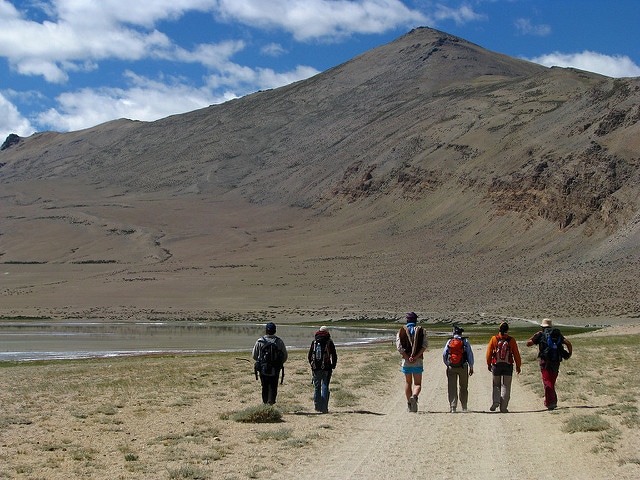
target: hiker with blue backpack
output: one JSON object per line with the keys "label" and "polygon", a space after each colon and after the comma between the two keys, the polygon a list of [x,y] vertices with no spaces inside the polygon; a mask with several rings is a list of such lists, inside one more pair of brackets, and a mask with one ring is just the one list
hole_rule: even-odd
{"label": "hiker with blue backpack", "polygon": [[329,331],[326,326],[322,326],[315,334],[308,353],[308,359],[312,372],[312,379],[314,387],[314,403],[315,411],[322,413],[328,413],[328,406],[330,394],[329,385],[333,371],[336,367],[337,361],[337,352]]}
{"label": "hiker with blue backpack", "polygon": [[[453,336],[446,343],[443,352],[443,361],[447,368],[446,373],[448,381],[448,398],[451,413],[456,413],[457,409],[458,400],[460,400],[462,411],[466,413],[468,406],[468,385],[469,377],[473,375],[474,358],[471,346],[467,338],[461,337],[464,331],[463,327],[453,324]],[[458,383],[459,385],[459,395],[458,392]]]}
{"label": "hiker with blue backpack", "polygon": [[426,333],[422,327],[417,325],[417,313],[411,312],[406,314],[406,325],[400,328],[396,336],[396,347],[402,358],[402,362],[401,369],[405,376],[405,385],[404,389],[407,400],[407,410],[410,412],[418,412],[418,397],[421,391],[421,386],[423,371],[423,354],[428,346]]}
{"label": "hiker with blue backpack", "polygon": [[262,387],[262,403],[271,405],[275,404],[278,390],[278,381],[281,373],[282,377],[279,383],[283,383],[284,377],[284,364],[288,357],[287,349],[282,339],[276,335],[276,325],[272,322],[268,322],[265,327],[265,335],[259,338],[253,348],[252,356],[255,361],[254,372],[257,380],[259,375]]}
{"label": "hiker with blue backpack", "polygon": [[542,330],[534,334],[525,344],[529,347],[537,344],[539,348],[538,355],[544,389],[544,405],[549,410],[554,410],[557,406],[557,397],[555,386],[559,371],[560,364],[563,359],[568,359],[572,354],[572,344],[563,336],[558,328],[554,328],[551,320],[546,318],[541,321]]}
{"label": "hiker with blue backpack", "polygon": [[509,326],[508,322],[502,322],[499,327],[499,333],[491,338],[486,351],[486,359],[488,370],[492,372],[492,404],[489,411],[495,411],[499,408],[501,413],[508,413],[508,407],[510,396],[514,365],[518,375],[521,371],[521,358],[516,340],[508,334]]}

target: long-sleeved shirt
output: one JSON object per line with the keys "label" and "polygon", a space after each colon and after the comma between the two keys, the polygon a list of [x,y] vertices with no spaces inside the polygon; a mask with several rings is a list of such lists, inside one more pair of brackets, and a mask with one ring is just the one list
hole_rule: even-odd
{"label": "long-sleeved shirt", "polygon": [[508,335],[499,333],[491,338],[487,348],[486,355],[486,360],[488,367],[497,362],[496,361],[495,356],[495,352],[497,348],[499,340],[509,338],[509,346],[511,354],[509,359],[509,363],[515,363],[517,368],[520,369],[521,365],[521,358],[517,344],[516,340]]}

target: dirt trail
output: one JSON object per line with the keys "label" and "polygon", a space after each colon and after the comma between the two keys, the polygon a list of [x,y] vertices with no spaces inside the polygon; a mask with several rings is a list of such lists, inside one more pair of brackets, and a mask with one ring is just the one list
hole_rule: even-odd
{"label": "dirt trail", "polygon": [[514,378],[509,414],[490,413],[488,409],[491,399],[491,376],[484,363],[483,351],[474,352],[481,363],[476,363],[476,371],[470,380],[469,412],[452,414],[448,412],[446,377],[439,351],[432,350],[426,356],[422,390],[418,414],[406,413],[406,403],[402,392],[403,380],[401,373],[388,384],[387,402],[369,414],[363,414],[356,420],[351,434],[338,436],[309,463],[291,465],[280,478],[295,478],[305,471],[305,478],[312,478],[314,471],[322,472],[321,477],[327,479],[366,479],[370,480],[420,478],[457,479],[462,478],[487,479],[554,479],[560,477],[593,479],[608,478],[608,473],[594,463],[589,444],[581,441],[579,436],[562,433],[561,427],[566,416],[577,413],[568,407],[549,412],[542,407],[542,399]]}

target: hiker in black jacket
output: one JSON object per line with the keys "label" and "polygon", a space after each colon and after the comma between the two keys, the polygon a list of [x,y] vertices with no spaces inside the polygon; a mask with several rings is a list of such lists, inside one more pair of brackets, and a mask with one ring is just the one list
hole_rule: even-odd
{"label": "hiker in black jacket", "polygon": [[332,376],[332,371],[336,368],[337,360],[337,355],[334,343],[326,326],[322,326],[315,334],[308,353],[308,358],[312,371],[312,377],[314,388],[314,407],[317,412],[328,413],[328,405],[330,394],[329,384]]}
{"label": "hiker in black jacket", "polygon": [[[255,368],[256,376],[259,375],[262,386],[262,397],[263,403],[273,405],[276,401],[278,386],[278,380],[281,372],[284,379],[284,364],[288,357],[287,349],[282,339],[275,335],[276,331],[276,325],[272,322],[268,322],[265,327],[265,335],[259,338],[253,348],[252,356],[256,363]],[[273,355],[265,355],[268,353],[273,351]]]}

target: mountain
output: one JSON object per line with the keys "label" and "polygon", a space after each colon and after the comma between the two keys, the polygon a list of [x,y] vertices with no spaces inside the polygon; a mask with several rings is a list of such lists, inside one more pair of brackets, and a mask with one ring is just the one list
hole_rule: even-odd
{"label": "mountain", "polygon": [[640,78],[614,79],[574,69],[549,68],[485,50],[464,40],[433,29],[420,28],[305,81],[149,123],[122,119],[70,133],[42,132],[27,138],[9,137],[0,151],[2,314],[23,315],[136,318],[265,318],[395,316],[414,309],[430,319],[505,316],[533,318],[551,316],[567,319],[637,318],[640,313],[637,279],[640,256]]}

